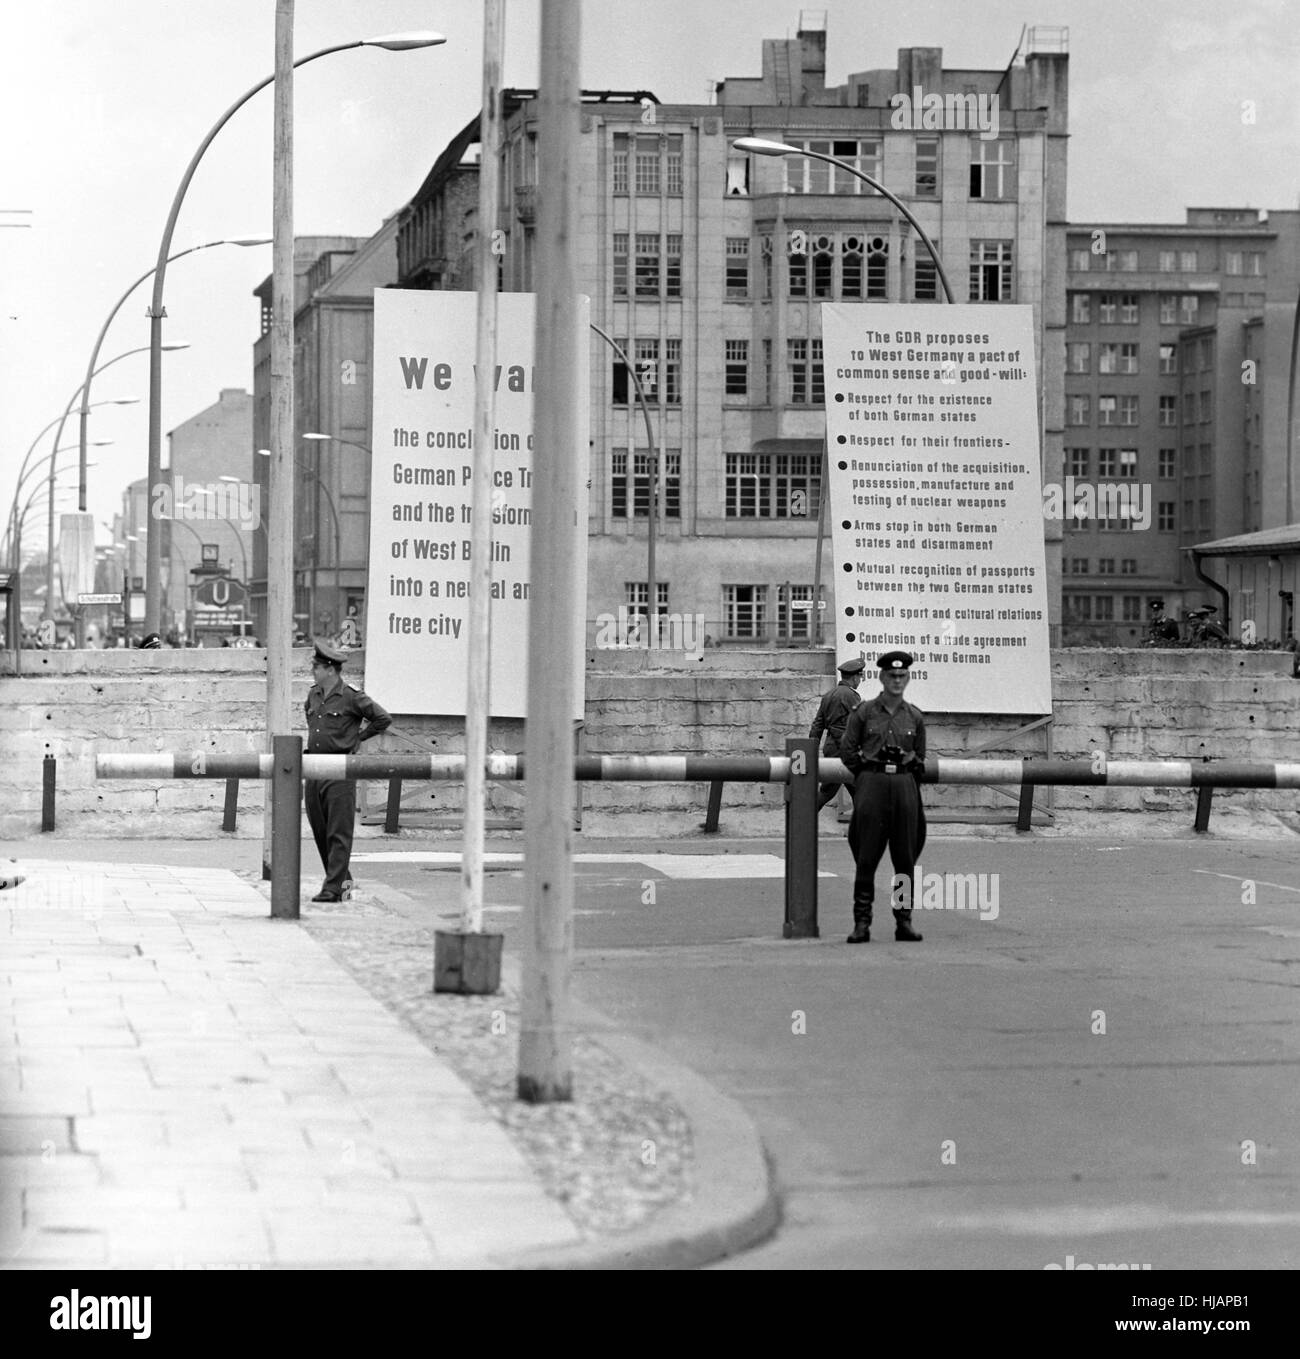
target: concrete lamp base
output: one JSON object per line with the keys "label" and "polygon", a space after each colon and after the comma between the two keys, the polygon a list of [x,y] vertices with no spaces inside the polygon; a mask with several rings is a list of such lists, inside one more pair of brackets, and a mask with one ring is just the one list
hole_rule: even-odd
{"label": "concrete lamp base", "polygon": [[484,995],[499,992],[503,935],[499,933],[469,933],[454,931],[435,931],[434,992]]}

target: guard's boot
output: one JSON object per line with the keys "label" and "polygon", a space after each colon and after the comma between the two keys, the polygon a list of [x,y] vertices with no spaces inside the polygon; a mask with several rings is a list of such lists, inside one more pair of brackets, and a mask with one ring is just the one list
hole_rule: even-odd
{"label": "guard's boot", "polygon": [[864,906],[855,903],[853,910],[854,922],[853,932],[847,937],[846,942],[852,944],[869,942],[870,937],[869,930],[872,920],[872,905],[868,904]]}
{"label": "guard's boot", "polygon": [[912,913],[911,909],[893,911],[895,919],[895,940],[920,942],[924,937],[912,927],[911,920]]}

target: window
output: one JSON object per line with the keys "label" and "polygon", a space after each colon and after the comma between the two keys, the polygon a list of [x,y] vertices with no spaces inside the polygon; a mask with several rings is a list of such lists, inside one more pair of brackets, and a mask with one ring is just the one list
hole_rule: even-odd
{"label": "window", "polygon": [[[666,339],[662,375],[659,359],[659,343],[657,339],[637,339],[633,358],[647,403],[681,404],[681,341],[677,339]],[[635,384],[630,382],[626,366],[616,357],[612,364],[612,405],[625,407],[631,398],[635,402]],[[627,353],[628,340],[616,338],[616,343]]]}
{"label": "window", "polygon": [[1069,253],[1069,269],[1077,272],[1086,272],[1090,270],[1091,251],[1087,249],[1072,249]]}
{"label": "window", "polygon": [[795,299],[830,300],[861,300],[864,295],[864,255],[866,297],[885,299],[888,279],[888,240],[881,236],[868,240],[858,233],[815,233],[796,227],[789,231],[789,296]]}
{"label": "window", "polygon": [[812,585],[790,585],[778,589],[778,604],[777,629],[779,637],[794,640],[810,638],[811,632],[813,590]]}
{"label": "window", "polygon": [[1115,293],[1103,293],[1099,295],[1098,319],[1103,324],[1113,324],[1116,320],[1117,303]]}
{"label": "window", "polygon": [[1138,347],[1137,343],[1117,345],[1118,352],[1116,373],[1133,375],[1139,372],[1138,357]]}
{"label": "window", "polygon": [[763,400],[765,405],[771,405],[772,401],[772,342],[770,338],[764,338],[762,342],[763,348],[763,361],[764,391]]}
{"label": "window", "polygon": [[1073,426],[1086,426],[1091,423],[1090,404],[1090,397],[1085,394],[1068,394],[1067,399],[1067,424]]}
{"label": "window", "polygon": [[1198,345],[1200,366],[1201,371],[1208,371],[1213,367],[1213,351],[1210,339],[1208,336],[1201,338]]}
{"label": "window", "polygon": [[1137,449],[1120,449],[1119,454],[1119,465],[1118,474],[1121,479],[1135,479],[1137,475],[1138,453]]}
{"label": "window", "polygon": [[1204,390],[1200,392],[1199,415],[1199,422],[1204,423],[1211,421],[1212,417],[1212,393],[1208,390]]}
{"label": "window", "polygon": [[637,135],[635,142],[634,174],[635,192],[639,195],[658,195],[661,190],[661,161],[658,135]]}
{"label": "window", "polygon": [[748,360],[749,342],[743,339],[733,340],[724,341],[725,355],[725,373],[724,392],[726,396],[737,397],[746,397],[748,393]]}
{"label": "window", "polygon": [[1139,324],[1139,295],[1134,293],[1120,294],[1120,314],[1119,319],[1121,324]]}
{"label": "window", "polygon": [[1159,397],[1158,422],[1161,427],[1176,427],[1178,422],[1176,397],[1172,395],[1163,395]]}
{"label": "window", "polygon": [[1117,417],[1118,397],[1111,395],[1104,395],[1098,397],[1098,425],[1103,426],[1110,426],[1118,423]]}
{"label": "window", "polygon": [[728,157],[726,172],[726,196],[747,196],[749,192],[749,156],[742,153],[732,152]]}
{"label": "window", "polygon": [[1226,251],[1224,263],[1226,274],[1234,276],[1243,275],[1243,251]]}
{"label": "window", "polygon": [[681,196],[683,192],[683,143],[681,135],[668,135],[663,146],[665,161],[665,193],[670,196]]}
{"label": "window", "polygon": [[[648,593],[648,583],[644,581],[625,582],[625,606],[629,617],[645,617],[647,613]],[[656,612],[661,616],[667,614],[669,603],[668,582],[656,580]]]}
{"label": "window", "polygon": [[1197,272],[1198,268],[1198,253],[1195,251],[1181,251],[1179,257],[1179,266],[1180,272]]}
{"label": "window", "polygon": [[[645,518],[649,516],[651,474],[653,456],[649,451],[636,450],[633,455],[633,470],[630,477],[628,470],[628,450],[614,447],[611,451],[611,517],[622,520],[631,517]],[[680,519],[680,450],[665,450],[659,482],[659,492],[662,518]]]}
{"label": "window", "polygon": [[1157,507],[1157,531],[1175,531],[1175,502],[1158,502]]}
{"label": "window", "polygon": [[915,185],[914,192],[916,197],[934,198],[938,196],[939,174],[939,152],[940,142],[938,137],[920,136],[915,139]]}
{"label": "window", "polygon": [[1104,343],[1100,346],[1098,370],[1099,374],[1111,375],[1118,372],[1118,362],[1120,346],[1112,343]]}
{"label": "window", "polygon": [[612,177],[612,192],[616,195],[626,195],[628,191],[628,150],[629,136],[624,133],[615,133],[613,140]]}
{"label": "window", "polygon": [[1115,559],[1111,558],[1103,557],[1098,559],[1098,569],[1097,574],[1102,575],[1113,575],[1115,572]]}
{"label": "window", "polygon": [[1063,601],[1068,615],[1072,621],[1083,622],[1091,621],[1092,613],[1092,597],[1087,595],[1074,595],[1066,594]]}
{"label": "window", "polygon": [[[914,301],[937,301],[941,297],[939,276],[934,259],[927,248],[918,243],[915,253],[914,270]],[[939,253],[939,242],[937,238],[931,237],[936,253]]]}
{"label": "window", "polygon": [[1067,342],[1067,372],[1073,374],[1088,374],[1091,370],[1091,345],[1086,342]]}
{"label": "window", "polygon": [[1071,321],[1076,324],[1086,324],[1090,323],[1091,301],[1090,293],[1071,293]]}
{"label": "window", "polygon": [[1137,559],[1126,558],[1121,560],[1121,575],[1137,575]]}
{"label": "window", "polygon": [[888,242],[882,237],[873,237],[869,244],[867,256],[867,299],[884,300],[887,296],[888,264]]}
{"label": "window", "polygon": [[1096,596],[1096,620],[1104,622],[1114,620],[1114,599],[1112,595]]}
{"label": "window", "polygon": [[1159,319],[1161,324],[1177,324],[1178,300],[1177,294],[1161,294],[1159,298]]}
{"label": "window", "polygon": [[1161,448],[1158,454],[1158,478],[1164,480],[1176,479],[1176,450],[1172,448]]}
{"label": "window", "polygon": [[1159,272],[1166,273],[1171,273],[1176,271],[1176,252],[1169,250],[1163,250],[1158,253],[1158,266]]}
{"label": "window", "polygon": [[790,404],[824,405],[824,375],[822,359],[822,340],[787,339],[787,358],[790,380]]}
{"label": "window", "polygon": [[635,264],[636,296],[641,297],[659,298],[660,293],[660,237],[653,233],[636,233],[635,239],[636,255]]}
{"label": "window", "polygon": [[[791,155],[784,158],[786,177],[786,192],[796,194],[851,194],[874,195],[876,191],[855,176],[836,166],[804,156]],[[876,179],[880,178],[883,141],[880,136],[855,140],[807,140],[791,139],[787,144],[828,155],[847,162]]]}
{"label": "window", "polygon": [[772,295],[773,261],[773,251],[772,240],[770,236],[766,236],[761,239],[760,248],[760,253],[763,283],[763,291],[762,295],[765,300],[771,299]]}
{"label": "window", "polygon": [[970,176],[970,198],[984,200],[1005,200],[1015,198],[1014,143],[1008,140],[984,140],[981,136],[970,139],[971,153]]}
{"label": "window", "polygon": [[1069,475],[1077,479],[1086,478],[1090,475],[1090,449],[1074,447],[1066,449],[1066,462]]}
{"label": "window", "polygon": [[1137,426],[1139,422],[1139,395],[1133,395],[1124,395],[1119,397],[1118,422],[1121,426]]}
{"label": "window", "polygon": [[[1139,596],[1124,596],[1122,602],[1122,614],[1124,622],[1140,622],[1142,619],[1141,600]],[[1129,564],[1126,559],[1125,565]],[[1132,574],[1136,574],[1135,570]]]}
{"label": "window", "polygon": [[1087,575],[1089,570],[1089,559],[1085,558],[1072,558],[1070,574]]}
{"label": "window", "polygon": [[[749,291],[749,239],[745,237],[727,237],[726,242],[725,286],[727,299],[747,299]],[[680,246],[680,237],[677,238]]]}
{"label": "window", "polygon": [[1163,375],[1176,375],[1178,371],[1177,352],[1176,344],[1159,344],[1159,372]]}
{"label": "window", "polygon": [[1183,425],[1189,425],[1195,422],[1195,394],[1191,391],[1183,393]]}
{"label": "window", "polygon": [[970,258],[970,300],[987,302],[1012,301],[1012,241],[972,240]]}
{"label": "window", "polygon": [[1111,449],[1104,449],[1099,451],[1098,470],[1098,478],[1113,478],[1116,474],[1116,456],[1117,450]]}
{"label": "window", "polygon": [[1199,297],[1194,294],[1183,294],[1179,300],[1179,312],[1181,323],[1185,325],[1194,325],[1197,321],[1199,309]]}
{"label": "window", "polygon": [[764,636],[767,587],[763,585],[749,584],[723,585],[723,603],[724,611],[723,628],[725,637],[733,639],[758,638]]}
{"label": "window", "polygon": [[726,518],[815,518],[819,512],[820,484],[820,454],[768,454],[746,453],[725,455]]}
{"label": "window", "polygon": [[841,297],[847,299],[858,299],[862,298],[863,280],[863,242],[861,237],[854,235],[843,238],[841,265]]}
{"label": "window", "polygon": [[680,405],[682,400],[681,371],[682,367],[681,350],[681,340],[674,338],[665,339],[664,384],[663,402],[670,405]]}
{"label": "window", "polygon": [[1138,252],[1132,248],[1127,250],[1116,250],[1108,252],[1106,256],[1106,266],[1108,271],[1115,272],[1136,272],[1138,267]]}
{"label": "window", "polygon": [[628,294],[628,233],[621,232],[613,234],[613,296],[625,298]]}
{"label": "window", "polygon": [[1246,252],[1245,258],[1246,274],[1253,277],[1262,277],[1265,272],[1265,252]]}
{"label": "window", "polygon": [[681,298],[681,274],[682,238],[680,234],[670,234],[666,237],[665,272],[665,296],[671,298]]}

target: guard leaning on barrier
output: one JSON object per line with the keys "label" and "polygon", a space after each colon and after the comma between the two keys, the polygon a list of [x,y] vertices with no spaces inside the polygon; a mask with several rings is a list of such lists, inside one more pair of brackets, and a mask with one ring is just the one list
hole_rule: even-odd
{"label": "guard leaning on barrier", "polygon": [[878,657],[882,690],[875,699],[861,701],[848,717],[839,757],[854,776],[853,797],[854,810],[847,837],[856,863],[853,903],[854,928],[847,943],[868,943],[873,913],[875,872],[888,846],[895,877],[904,875],[909,883],[905,908],[894,907],[896,941],[921,941],[922,936],[911,927],[913,870],[925,843],[926,827],[919,786],[926,755],[926,737],[923,713],[902,698],[913,659],[907,652],[893,651]]}
{"label": "guard leaning on barrier", "polygon": [[[353,754],[361,743],[389,728],[393,718],[366,694],[343,682],[340,671],[347,654],[317,638],[312,664],[313,684],[304,703],[308,729],[307,754]],[[325,881],[313,902],[341,902],[346,884],[350,881],[350,857],[355,821],[356,780],[344,779],[304,779],[304,798],[308,819],[325,872]]]}
{"label": "guard leaning on barrier", "polygon": [[[840,678],[838,684],[822,696],[817,713],[809,729],[809,739],[819,740],[825,732],[825,742],[822,754],[827,758],[837,758],[840,754],[840,744],[843,738],[848,717],[861,701],[857,690],[862,680],[865,663],[861,658],[854,658],[838,665]],[[819,785],[817,808],[819,812],[837,796],[842,786],[838,781]]]}

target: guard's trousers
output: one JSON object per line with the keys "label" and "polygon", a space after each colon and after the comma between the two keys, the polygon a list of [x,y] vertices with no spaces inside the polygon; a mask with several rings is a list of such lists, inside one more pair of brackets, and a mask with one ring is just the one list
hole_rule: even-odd
{"label": "guard's trousers", "polygon": [[853,899],[855,921],[861,916],[870,924],[875,893],[874,876],[887,846],[895,876],[902,875],[908,879],[908,915],[912,900],[913,869],[924,844],[924,815],[916,779],[909,773],[890,774],[865,770],[856,777],[853,789],[854,812],[848,831],[848,842],[856,864]]}
{"label": "guard's trousers", "polygon": [[304,800],[308,819],[325,873],[323,890],[342,896],[344,882],[350,877],[350,858],[355,820],[356,781],[351,779],[310,780],[304,780]]}

